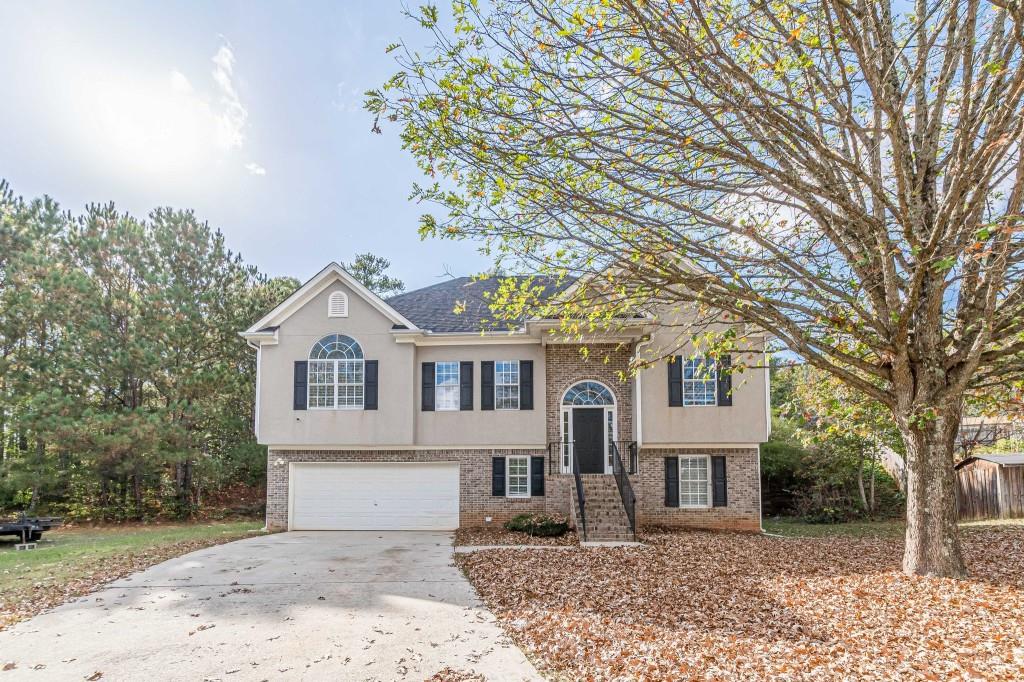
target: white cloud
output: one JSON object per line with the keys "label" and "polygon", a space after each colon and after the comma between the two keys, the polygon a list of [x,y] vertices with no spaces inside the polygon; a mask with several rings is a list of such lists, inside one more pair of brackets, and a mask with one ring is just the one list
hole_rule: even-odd
{"label": "white cloud", "polygon": [[192,86],[187,77],[179,71],[173,70],[170,76],[171,88],[176,92],[184,94],[191,94],[193,90]]}
{"label": "white cloud", "polygon": [[212,177],[224,167],[238,173],[265,175],[267,170],[247,153],[248,112],[239,95],[237,61],[230,45],[224,40],[213,55],[210,76],[170,67],[163,71],[148,71],[133,63],[111,63],[79,56],[72,63],[68,55],[54,87],[65,94],[65,104],[55,110],[63,128],[67,130],[83,155],[94,164],[132,175],[142,172],[148,175],[157,174],[165,178]]}
{"label": "white cloud", "polygon": [[220,47],[212,59],[214,66],[212,73],[213,78],[220,92],[220,103],[223,108],[218,117],[218,136],[220,144],[226,149],[238,149],[242,147],[245,140],[245,128],[248,116],[248,112],[241,102],[234,81],[234,72],[235,58],[229,43]]}

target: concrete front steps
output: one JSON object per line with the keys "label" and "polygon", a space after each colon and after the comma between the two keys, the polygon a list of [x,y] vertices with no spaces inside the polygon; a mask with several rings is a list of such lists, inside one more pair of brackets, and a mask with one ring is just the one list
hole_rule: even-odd
{"label": "concrete front steps", "polygon": [[[588,542],[631,542],[635,540],[634,534],[630,531],[629,524],[614,477],[608,474],[582,474],[582,478],[585,504],[585,517]],[[580,518],[579,502],[576,498],[575,485],[572,489],[574,510],[576,518]]]}

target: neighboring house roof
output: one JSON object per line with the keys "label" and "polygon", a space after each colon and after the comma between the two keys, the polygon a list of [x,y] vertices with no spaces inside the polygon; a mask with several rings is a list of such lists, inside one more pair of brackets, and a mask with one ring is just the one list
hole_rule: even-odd
{"label": "neighboring house roof", "polygon": [[1019,415],[997,415],[995,416],[966,416],[962,418],[961,423],[964,426],[970,426],[996,424],[1020,425],[1024,426],[1024,418]]}
{"label": "neighboring house roof", "polygon": [[[507,328],[507,324],[497,321],[490,308],[492,299],[488,297],[498,291],[502,281],[509,277],[491,277],[484,279],[476,279],[469,277],[459,277],[438,284],[397,295],[388,299],[386,303],[414,323],[418,328],[437,333],[474,333],[489,329],[502,330]],[[563,282],[561,287],[555,279],[536,276],[531,280],[543,288],[538,296],[543,300],[557,293],[569,283]],[[521,281],[529,278],[519,277]]]}
{"label": "neighboring house roof", "polygon": [[1024,466],[1024,453],[1015,453],[1011,454],[984,454],[974,455],[963,460],[957,464],[955,468],[959,469],[977,460],[987,461],[1004,466]]}

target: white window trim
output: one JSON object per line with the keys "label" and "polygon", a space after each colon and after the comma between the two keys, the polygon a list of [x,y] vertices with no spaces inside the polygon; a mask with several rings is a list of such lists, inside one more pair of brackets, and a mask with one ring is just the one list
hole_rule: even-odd
{"label": "white window trim", "polygon": [[[493,398],[495,411],[516,411],[521,410],[521,366],[519,360],[497,360],[494,364],[494,394]],[[517,384],[498,384],[498,377],[499,373],[497,368],[499,363],[514,363],[516,366],[516,375],[518,379]],[[498,396],[498,386],[516,386],[516,407],[499,407]]]}
{"label": "white window trim", "polygon": [[[506,457],[505,474],[505,489],[507,498],[522,499],[532,497],[532,487],[531,482],[532,476],[531,465],[532,467],[531,457],[527,455],[511,455]],[[521,459],[526,461],[526,494],[513,494],[511,490],[510,480],[511,476],[511,460]]]}
{"label": "white window trim", "polygon": [[[349,411],[365,409],[366,386],[365,365],[365,359],[312,360],[308,362],[330,362],[334,364],[333,375],[336,379],[332,385],[334,394],[334,406],[314,406],[312,392],[314,385],[309,379],[309,374],[307,370],[307,409],[327,411],[338,410]],[[343,384],[337,380],[340,375],[339,366],[340,362],[359,362],[362,368],[361,375],[364,380],[360,383]],[[339,389],[343,386],[362,386],[362,401],[357,405],[339,405]],[[328,384],[314,384],[318,386],[324,386]]]}
{"label": "white window trim", "polygon": [[[713,476],[711,466],[711,456],[707,454],[701,454],[691,454],[679,455],[677,459],[677,483],[679,507],[683,509],[711,509],[713,505]],[[708,477],[707,484],[707,504],[701,505],[683,504],[682,499],[683,494],[682,485],[682,459],[694,459],[696,458],[702,458],[706,460],[706,469]]]}
{"label": "white window trim", "polygon": [[[713,367],[708,379],[686,379],[686,363],[692,360],[700,359],[706,361],[710,359],[706,356],[698,356],[683,359],[681,391],[682,395],[682,407],[688,407],[705,408],[718,406],[718,369],[717,364],[712,361]],[[712,381],[714,390],[714,397],[712,403],[701,403],[687,402],[686,391],[686,387],[687,381],[698,383],[706,383],[706,381]]]}
{"label": "white window trim", "polygon": [[[457,361],[436,361],[435,365],[434,402],[435,404],[434,411],[459,411],[461,408],[461,362]],[[457,380],[455,387],[457,397],[455,407],[440,407],[439,394],[438,389],[443,387],[438,382],[437,364],[455,364]]]}

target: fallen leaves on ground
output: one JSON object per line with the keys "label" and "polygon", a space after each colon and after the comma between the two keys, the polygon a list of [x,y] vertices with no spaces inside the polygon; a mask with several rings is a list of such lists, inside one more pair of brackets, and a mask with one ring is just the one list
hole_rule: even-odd
{"label": "fallen leaves on ground", "polygon": [[534,545],[557,546],[574,545],[578,544],[576,532],[571,531],[561,536],[551,537],[531,536],[521,532],[510,531],[500,526],[493,527],[469,527],[457,529],[455,535],[455,545],[460,546],[503,545]]}
{"label": "fallen leaves on ground", "polygon": [[108,582],[121,578],[172,558],[201,549],[251,536],[248,532],[177,542],[134,551],[81,561],[75,577],[60,581],[54,580],[32,584],[26,583],[24,588],[8,594],[0,594],[0,631],[16,623],[91,592]]}
{"label": "fallen leaves on ground", "polygon": [[644,547],[580,549],[560,552],[491,550],[457,556],[457,561],[515,641],[529,652],[544,672],[569,679],[613,680],[888,679],[1024,680],[1024,527],[965,532],[963,541],[972,576],[964,581],[903,575],[900,569],[903,541],[884,538],[789,539],[763,536],[697,532],[659,533],[643,536]]}
{"label": "fallen leaves on ground", "polygon": [[486,678],[480,674],[469,672],[456,670],[450,667],[445,667],[430,677],[426,678],[425,682],[485,682]]}

